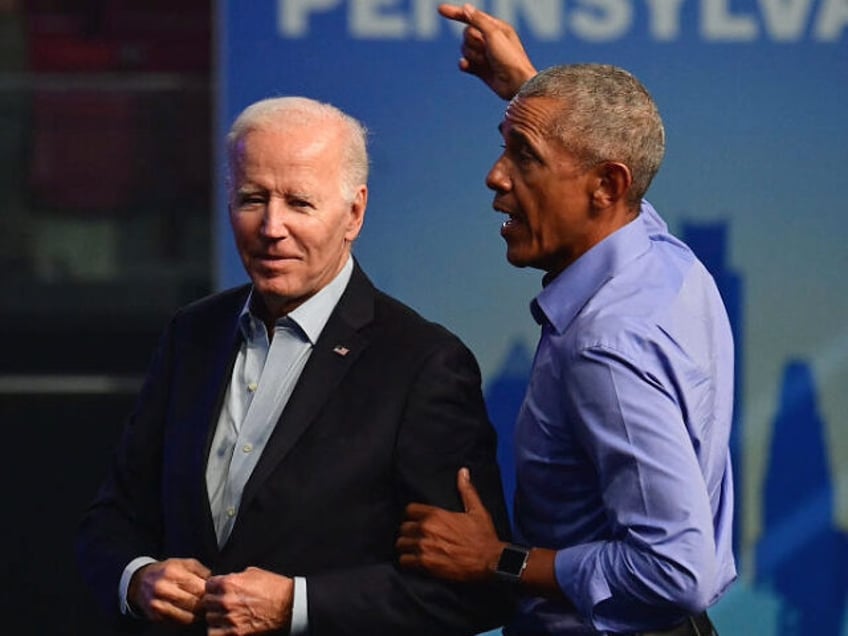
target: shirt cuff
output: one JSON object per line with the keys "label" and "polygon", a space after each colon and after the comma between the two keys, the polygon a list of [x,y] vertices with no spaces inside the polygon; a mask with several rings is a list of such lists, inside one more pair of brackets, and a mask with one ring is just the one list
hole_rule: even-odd
{"label": "shirt cuff", "polygon": [[142,556],[134,559],[126,566],[122,574],[119,584],[119,605],[121,614],[137,618],[143,618],[139,615],[130,607],[127,596],[129,585],[133,576],[137,570],[146,565],[157,561],[150,557]]}
{"label": "shirt cuff", "polygon": [[602,568],[598,565],[601,561],[600,554],[604,546],[604,542],[592,542],[558,550],[555,557],[555,574],[559,587],[568,599],[570,599],[581,615],[588,618],[596,629],[600,629],[594,622],[594,609],[596,605],[612,597],[609,583],[605,577]]}
{"label": "shirt cuff", "polygon": [[303,636],[308,634],[308,619],[307,588],[306,579],[302,577],[294,577],[294,586],[292,608],[292,618],[291,623],[290,636]]}

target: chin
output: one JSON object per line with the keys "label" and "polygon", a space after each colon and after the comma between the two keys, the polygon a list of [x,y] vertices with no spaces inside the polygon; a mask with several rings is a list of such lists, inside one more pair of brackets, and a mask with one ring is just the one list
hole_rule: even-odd
{"label": "chin", "polygon": [[285,299],[298,295],[298,286],[288,281],[282,281],[260,277],[256,277],[252,279],[254,288],[262,297]]}
{"label": "chin", "polygon": [[514,267],[523,268],[527,267],[531,264],[526,258],[522,258],[521,256],[510,253],[510,251],[507,251],[506,258],[509,263]]}

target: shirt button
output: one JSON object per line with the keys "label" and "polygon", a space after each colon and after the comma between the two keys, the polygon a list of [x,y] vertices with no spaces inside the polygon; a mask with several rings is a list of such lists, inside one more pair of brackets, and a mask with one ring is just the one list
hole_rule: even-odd
{"label": "shirt button", "polygon": [[243,450],[244,453],[250,453],[253,449],[253,448],[252,444],[248,443],[244,445],[242,450]]}
{"label": "shirt button", "polygon": [[248,391],[252,393],[256,391],[258,387],[257,383],[253,382],[247,385],[247,387]]}
{"label": "shirt button", "polygon": [[226,512],[228,517],[232,517],[236,515],[235,514],[236,512],[234,507],[229,507]]}

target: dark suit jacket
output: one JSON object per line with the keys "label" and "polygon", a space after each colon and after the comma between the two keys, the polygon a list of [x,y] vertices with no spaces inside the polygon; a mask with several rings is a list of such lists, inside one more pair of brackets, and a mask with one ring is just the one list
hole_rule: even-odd
{"label": "dark suit jacket", "polygon": [[[457,337],[374,288],[357,264],[347,289],[332,314],[245,489],[235,527],[223,550],[217,547],[205,484],[205,461],[239,343],[236,319],[250,291],[247,286],[213,295],[179,311],[164,334],[133,415],[128,422],[107,479],[83,519],[77,543],[81,571],[105,607],[116,614],[118,582],[125,566],[136,556],[195,557],[216,573],[229,573],[255,566],[290,576],[307,577],[310,634],[431,634],[476,633],[503,623],[510,605],[501,587],[444,583],[396,567],[394,543],[405,505],[413,500],[461,510],[455,483],[457,468],[466,465],[502,536],[508,535],[508,524],[495,455],[495,435],[486,415],[477,363]],[[118,618],[126,628],[155,631],[155,627]]]}

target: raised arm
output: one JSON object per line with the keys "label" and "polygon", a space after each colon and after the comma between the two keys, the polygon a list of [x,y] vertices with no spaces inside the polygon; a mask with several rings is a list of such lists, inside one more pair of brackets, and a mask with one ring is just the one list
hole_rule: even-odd
{"label": "raised arm", "polygon": [[504,99],[511,99],[517,92],[523,83],[536,74],[536,70],[526,53],[519,37],[511,25],[469,4],[459,5],[443,4],[438,7],[439,13],[445,18],[466,24],[463,34],[463,40],[459,65],[460,70],[477,76],[499,96]]}

